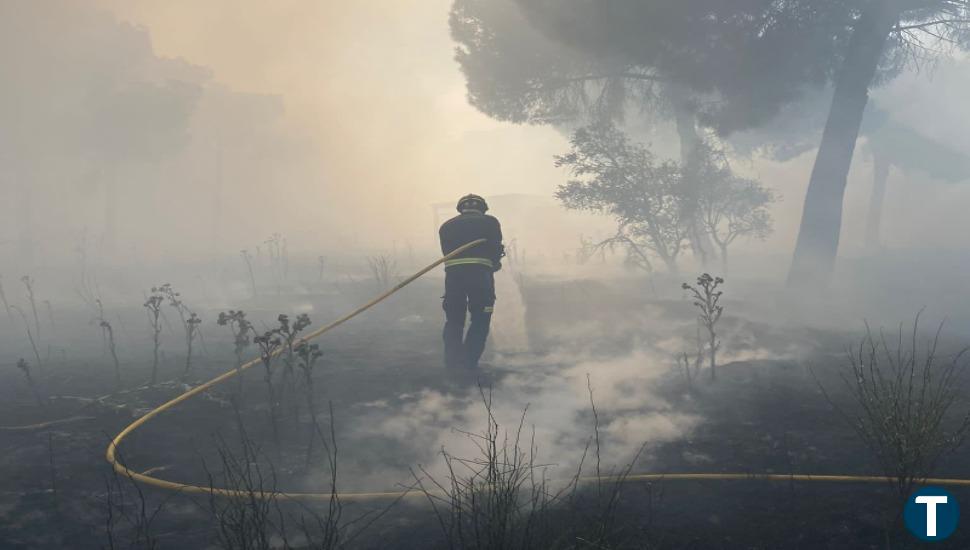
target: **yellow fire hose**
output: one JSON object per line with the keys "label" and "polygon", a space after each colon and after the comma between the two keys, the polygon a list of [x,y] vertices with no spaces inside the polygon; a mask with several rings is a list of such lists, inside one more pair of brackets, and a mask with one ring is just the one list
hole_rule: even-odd
{"label": "yellow fire hose", "polygon": [[[165,480],[131,470],[117,459],[117,450],[122,441],[137,429],[160,414],[256,365],[261,364],[261,359],[257,358],[189,390],[157,407],[134,421],[118,434],[109,444],[106,451],[106,458],[116,472],[142,484],[162,489],[192,494],[203,494],[227,497],[253,497],[251,493],[237,490],[194,485]],[[802,474],[688,473],[665,473],[661,474],[633,474],[622,477],[626,481],[702,480],[799,481],[868,483],[887,483],[894,479],[884,476],[818,475]],[[346,315],[305,335],[301,340],[308,341],[318,337],[376,305],[446,261],[479,244],[484,243],[486,239],[478,239],[459,248],[422,269],[372,300]],[[424,496],[424,491],[391,491],[342,493],[338,495],[341,500],[394,499],[409,496]],[[332,499],[331,493],[286,492],[266,492],[263,496],[307,501]],[[931,485],[970,486],[970,479],[928,478],[922,482]],[[580,481],[595,481],[597,477],[582,477]],[[612,476],[603,476],[601,480],[618,479]],[[283,350],[279,348],[272,356],[280,355]]]}

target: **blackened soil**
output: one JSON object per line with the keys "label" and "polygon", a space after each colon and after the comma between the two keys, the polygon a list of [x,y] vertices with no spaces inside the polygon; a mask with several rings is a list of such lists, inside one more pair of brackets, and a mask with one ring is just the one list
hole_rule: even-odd
{"label": "blackened soil", "polygon": [[[735,351],[766,350],[765,359],[735,360],[721,366],[713,382],[705,369],[690,392],[674,366],[660,389],[678,411],[699,415],[701,422],[686,438],[652,448],[635,472],[719,472],[847,474],[880,474],[869,452],[818,387],[825,387],[836,403],[848,406],[838,373],[845,344],[852,339],[841,335],[762,324],[729,311],[723,322],[726,332],[736,334]],[[0,548],[107,548],[108,486],[117,482],[131,501],[115,507],[116,537],[127,545],[138,532],[116,514],[138,517],[138,493],[125,479],[114,479],[103,458],[106,443],[134,418],[185,389],[175,380],[148,389],[139,384],[148,376],[150,348],[122,350],[126,392],[114,393],[114,368],[102,357],[53,362],[35,375],[43,394],[56,397],[43,406],[37,404],[17,371],[0,374],[0,426],[15,427],[71,418],[70,422],[0,432]],[[630,484],[623,490],[616,538],[632,548],[905,548],[917,546],[901,527],[893,494],[882,485],[749,481],[668,481]],[[451,396],[477,391],[474,380],[442,370],[438,353],[440,307],[435,286],[420,283],[387,305],[319,340],[325,354],[317,370],[317,401],[333,404],[338,441],[351,435],[340,433],[364,404],[383,400],[390,415],[397,411],[403,396],[431,389]],[[647,290],[580,281],[564,283],[527,281],[525,295],[530,336],[539,353],[581,347],[589,354],[622,355],[649,339],[658,339],[693,326],[689,303],[655,300]],[[207,470],[217,470],[216,437],[238,437],[237,417],[229,400],[230,388],[223,388],[160,416],[127,440],[121,450],[124,461],[137,471],[153,470],[161,478],[208,484]],[[276,463],[279,489],[326,490],[326,486],[305,487],[301,469],[305,428],[295,410],[281,432],[283,450],[274,451],[259,368],[247,373],[240,416],[250,438],[262,443]],[[143,489],[148,508],[163,506],[149,529],[161,548],[208,548],[215,540],[209,501],[205,499]],[[426,506],[403,503],[371,527],[357,545],[375,548],[431,548],[441,546],[436,521]],[[220,327],[207,327],[208,352],[200,356],[191,377],[193,384],[233,367]],[[335,296],[293,299],[312,304],[314,321],[329,319],[371,294],[372,289],[347,285]],[[377,446],[347,451],[358,472],[380,467],[381,461],[410,461]],[[970,477],[970,449],[964,448],[940,465],[939,476]],[[177,379],[183,365],[173,342],[162,368],[164,380]],[[938,548],[970,548],[970,528],[963,528]],[[351,504],[344,514],[350,518],[380,508],[380,504]],[[582,321],[588,340],[579,342],[570,328]],[[970,503],[970,490],[951,489],[964,504]],[[364,485],[362,480],[341,480],[346,489]],[[502,380],[501,368],[490,370],[492,380]],[[792,355],[793,344],[806,353]]]}

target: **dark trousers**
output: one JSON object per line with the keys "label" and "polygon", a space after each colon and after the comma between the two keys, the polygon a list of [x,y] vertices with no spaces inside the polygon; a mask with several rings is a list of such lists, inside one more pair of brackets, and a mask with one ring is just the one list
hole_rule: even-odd
{"label": "dark trousers", "polygon": [[[475,369],[484,350],[495,300],[494,275],[490,267],[478,265],[461,265],[446,269],[445,292],[443,299],[443,308],[447,317],[443,332],[446,366],[453,368],[463,366]],[[466,335],[465,330],[466,310],[470,315],[470,324]]]}

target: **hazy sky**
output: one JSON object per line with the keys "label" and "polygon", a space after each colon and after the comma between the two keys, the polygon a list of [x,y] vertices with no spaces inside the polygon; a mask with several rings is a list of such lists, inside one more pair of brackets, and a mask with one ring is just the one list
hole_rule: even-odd
{"label": "hazy sky", "polygon": [[[197,0],[62,0],[48,4],[12,1],[5,5],[25,20],[19,41],[35,45],[22,53],[25,67],[44,67],[44,49],[86,52],[106,25],[87,16],[93,5],[142,30],[112,34],[111,43],[89,56],[60,56],[57,60],[83,74],[118,61],[105,52],[118,43],[149,44],[155,56],[182,60],[178,63],[144,62],[122,76],[121,84],[140,79],[139,69],[158,75],[184,71],[196,80],[201,66],[205,92],[188,132],[197,132],[188,152],[154,164],[138,160],[115,166],[116,191],[110,191],[110,173],[80,173],[78,159],[55,159],[57,168],[44,175],[35,162],[34,238],[44,249],[38,256],[70,253],[80,232],[95,236],[106,233],[106,204],[118,194],[120,249],[158,259],[188,252],[204,255],[254,246],[277,230],[289,238],[294,253],[318,254],[330,246],[388,248],[393,244],[433,247],[431,202],[452,202],[469,191],[481,194],[528,193],[550,198],[567,176],[553,165],[552,156],[567,151],[567,138],[551,127],[517,126],[491,120],[467,104],[464,79],[456,62],[447,19],[452,0],[378,0],[365,2]],[[906,75],[873,95],[919,131],[970,151],[963,121],[970,121],[960,94],[970,85],[970,64],[965,61],[940,68],[944,76]],[[950,227],[970,199],[970,186],[927,185],[897,173],[892,176],[886,202],[885,236],[887,244],[962,243],[962,233]],[[790,254],[815,153],[811,150],[787,163],[735,160],[734,167],[777,191],[784,200],[774,208],[776,233],[765,243],[739,243],[739,248]],[[871,163],[860,147],[852,169],[845,204],[843,253],[861,245],[871,179]],[[264,132],[253,128],[253,140],[232,140],[233,152],[221,158],[216,136],[233,109],[218,109],[223,97],[238,99],[236,110],[271,105],[275,95],[285,110],[278,125],[274,114],[246,116],[232,131],[247,134],[247,124],[275,124]],[[548,227],[567,250],[578,245],[578,218],[550,207]],[[13,236],[21,200],[13,184],[1,190],[13,209],[0,225]],[[25,128],[44,139],[51,133],[32,120]],[[509,237],[516,236],[516,218],[503,218]],[[661,151],[669,132],[649,137]],[[12,238],[0,243],[5,259],[14,248]],[[596,231],[610,225],[602,218]]]}
{"label": "hazy sky", "polygon": [[[449,0],[389,0],[365,2],[315,2],[300,0],[241,2],[234,0],[100,0],[102,5],[121,19],[148,29],[158,56],[180,57],[213,70],[213,79],[240,91],[277,94],[283,97],[288,120],[311,129],[328,182],[307,182],[308,198],[331,196],[343,203],[336,215],[351,213],[344,221],[366,224],[413,239],[428,238],[430,202],[451,201],[468,192],[487,194],[521,192],[551,195],[563,176],[552,165],[551,156],[564,150],[566,139],[548,127],[518,127],[493,121],[466,104],[463,78],[454,60],[448,25]],[[328,186],[337,193],[316,193],[313,186]],[[323,203],[321,213],[331,211]]]}

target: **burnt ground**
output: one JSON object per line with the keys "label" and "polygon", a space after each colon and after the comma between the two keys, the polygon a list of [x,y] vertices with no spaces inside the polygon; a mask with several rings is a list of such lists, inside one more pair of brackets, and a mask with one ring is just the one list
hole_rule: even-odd
{"label": "burnt ground", "polygon": [[[757,321],[729,302],[724,325],[726,359],[713,383],[704,371],[690,393],[671,359],[668,374],[657,381],[657,390],[675,410],[701,418],[683,437],[651,446],[633,472],[707,472],[879,474],[869,452],[817,387],[819,382],[841,400],[837,370],[854,335]],[[52,353],[48,364],[34,375],[52,402],[39,408],[15,368],[0,373],[0,425],[10,427],[81,416],[72,422],[34,429],[0,430],[0,548],[107,548],[108,488],[113,478],[103,458],[106,442],[137,415],[182,391],[179,382],[166,382],[155,388],[130,389],[148,376],[150,349],[139,335],[121,350],[128,391],[113,395],[113,368],[96,344],[69,346],[65,354]],[[633,547],[682,548],[875,548],[916,546],[894,516],[894,500],[886,487],[875,485],[749,481],[665,481],[630,484],[623,492],[617,533]],[[472,377],[446,372],[438,361],[439,313],[435,282],[420,283],[319,341],[325,354],[315,373],[318,402],[332,402],[341,462],[354,477],[340,479],[343,490],[380,489],[372,478],[389,469],[400,472],[422,458],[411,448],[359,433],[361,418],[372,418],[374,402],[390,415],[403,415],[423,391],[472,400],[478,389]],[[558,350],[582,348],[588,356],[625,356],[645,342],[691,332],[693,312],[685,301],[662,301],[635,288],[587,281],[562,282],[529,280],[524,291],[533,355],[494,359],[484,381],[498,387],[517,370]],[[217,471],[216,436],[231,440],[239,433],[226,388],[160,416],[125,442],[121,455],[136,471],[155,469],[162,478],[208,484],[205,465]],[[273,450],[259,371],[247,373],[242,418],[248,434],[274,457],[279,490],[326,490],[326,484],[309,482],[301,469],[306,423],[291,422],[283,429],[281,449]],[[142,489],[149,506],[163,505],[150,528],[161,548],[207,548],[215,543],[209,499]],[[439,530],[429,510],[418,501],[398,504],[355,542],[363,548],[428,548],[440,545]],[[346,284],[313,296],[283,296],[241,305],[254,319],[312,304],[314,321],[330,319],[374,293],[369,284]],[[199,357],[191,379],[201,382],[233,366],[221,328],[210,323],[205,329],[207,351]],[[970,448],[964,447],[938,467],[938,476],[969,477]],[[163,379],[171,380],[182,370],[176,342],[168,341]],[[970,529],[962,528],[939,548],[970,548]],[[383,509],[383,503],[347,503],[345,518]],[[116,547],[124,547],[136,533],[121,520],[115,528]],[[125,329],[134,335],[147,330],[138,310],[130,311]],[[584,338],[567,329],[581,320],[588,329]],[[966,504],[970,491],[954,487],[951,492]],[[118,481],[129,499],[138,493],[123,479]],[[137,500],[122,506],[129,513],[137,512]],[[446,431],[452,418],[433,419]]]}

